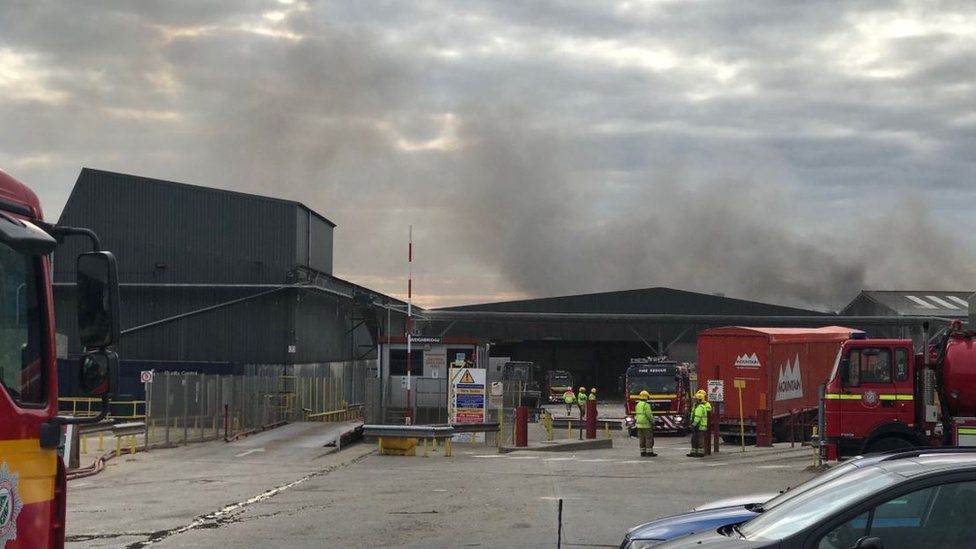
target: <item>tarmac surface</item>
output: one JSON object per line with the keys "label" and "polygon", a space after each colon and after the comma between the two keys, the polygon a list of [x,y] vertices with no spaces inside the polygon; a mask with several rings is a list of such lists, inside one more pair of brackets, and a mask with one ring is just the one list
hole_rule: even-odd
{"label": "tarmac surface", "polygon": [[[113,459],[104,473],[69,483],[68,547],[180,548],[199,547],[365,547],[555,547],[557,536],[559,499],[563,500],[563,547],[617,547],[627,529],[645,521],[686,510],[715,498],[781,489],[809,479],[810,449],[786,445],[768,449],[724,447],[721,453],[704,459],[686,458],[688,438],[658,437],[656,458],[640,458],[636,440],[614,431],[614,448],[563,454],[517,452],[501,455],[491,446],[456,444],[451,459],[436,453],[429,457],[377,456],[374,445],[359,443],[337,452],[325,447],[345,425],[300,422],[231,443],[216,441]],[[545,436],[539,425],[530,425],[532,439]]]}

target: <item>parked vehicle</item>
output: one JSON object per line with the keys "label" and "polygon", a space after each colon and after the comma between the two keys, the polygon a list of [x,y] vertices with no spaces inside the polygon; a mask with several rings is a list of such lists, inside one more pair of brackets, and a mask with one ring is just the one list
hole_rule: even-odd
{"label": "parked vehicle", "polygon": [[512,384],[515,388],[515,404],[525,406],[532,410],[540,409],[541,403],[541,393],[537,377],[538,366],[532,362],[524,361],[509,361],[504,364],[502,370],[502,379],[507,384]]}
{"label": "parked vehicle", "polygon": [[636,425],[634,414],[640,393],[646,390],[651,396],[650,402],[654,418],[654,431],[659,432],[668,432],[682,434],[686,431],[689,420],[691,398],[688,371],[686,367],[664,357],[641,357],[632,359],[624,377],[625,405],[625,425],[632,436],[636,436]]}
{"label": "parked vehicle", "polygon": [[724,406],[719,406],[718,425],[720,433],[726,442],[738,443],[740,430],[739,393],[735,386],[737,380],[745,385],[741,392],[746,438],[754,442],[757,432],[771,434],[773,441],[789,440],[792,428],[797,439],[808,439],[816,422],[819,406],[819,388],[830,376],[842,345],[854,335],[862,333],[852,329],[834,326],[822,328],[771,328],[729,327],[706,330],[698,334],[698,385],[703,388],[712,380],[721,381],[724,387]]}
{"label": "parked vehicle", "polygon": [[[0,323],[4,327],[0,344],[0,482],[0,546],[10,549],[65,546],[66,470],[58,450],[63,445],[64,425],[100,422],[109,410],[110,399],[117,386],[118,356],[108,348],[119,340],[119,292],[115,259],[110,253],[100,250],[97,237],[90,230],[45,224],[35,192],[0,170],[0,304]],[[52,276],[51,252],[67,237],[78,234],[89,238],[95,251],[78,255],[76,291],[79,335],[86,350],[79,364],[80,387],[89,397],[101,397],[101,413],[91,418],[59,417]]]}
{"label": "parked vehicle", "polygon": [[902,453],[879,454],[853,459],[837,466],[791,489],[777,493],[766,493],[732,497],[713,501],[697,507],[690,512],[658,519],[638,526],[628,531],[620,549],[640,549],[689,535],[751,520],[761,513],[788,501],[804,492],[855,470],[887,460],[902,459],[919,455],[917,451],[906,454]]}
{"label": "parked vehicle", "polygon": [[934,452],[919,451],[901,454],[838,476],[802,492],[746,522],[724,526],[659,544],[660,549],[691,548],[702,549],[715,548],[880,549],[902,549],[956,547],[973,547],[976,542],[976,476],[976,451]]}
{"label": "parked vehicle", "polygon": [[570,372],[563,370],[549,370],[546,374],[546,388],[545,392],[549,403],[563,403],[563,394],[568,390],[573,390],[574,384],[574,378]]}
{"label": "parked vehicle", "polygon": [[955,321],[939,335],[937,343],[930,347],[928,356],[914,352],[912,341],[907,339],[853,339],[845,343],[826,388],[824,411],[828,458],[917,446],[935,445],[952,446],[976,446],[976,339],[971,331],[964,331],[960,322]]}

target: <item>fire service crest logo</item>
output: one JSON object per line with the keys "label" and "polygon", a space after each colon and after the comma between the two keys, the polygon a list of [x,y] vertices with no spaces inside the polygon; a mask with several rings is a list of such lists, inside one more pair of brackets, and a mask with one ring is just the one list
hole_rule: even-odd
{"label": "fire service crest logo", "polygon": [[878,405],[879,400],[879,396],[877,392],[873,390],[867,390],[863,395],[861,400],[863,404],[867,407],[872,408]]}
{"label": "fire service crest logo", "polygon": [[787,360],[785,365],[781,366],[779,372],[779,377],[777,385],[776,401],[788,400],[803,397],[803,389],[799,358],[797,354],[794,361]]}
{"label": "fire service crest logo", "polygon": [[17,535],[16,521],[24,504],[18,494],[19,475],[10,471],[5,461],[0,466],[0,548],[4,547],[8,541],[16,540]]}

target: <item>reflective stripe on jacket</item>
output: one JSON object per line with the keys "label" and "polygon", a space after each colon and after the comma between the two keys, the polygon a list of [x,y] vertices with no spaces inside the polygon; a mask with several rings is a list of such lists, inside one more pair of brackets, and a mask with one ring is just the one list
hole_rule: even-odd
{"label": "reflective stripe on jacket", "polygon": [[647,401],[640,401],[636,404],[635,411],[635,415],[636,427],[639,429],[647,429],[651,428],[652,407]]}
{"label": "reflective stripe on jacket", "polygon": [[700,402],[694,407],[692,422],[692,427],[703,431],[707,429],[708,414],[711,410],[711,405],[707,402]]}

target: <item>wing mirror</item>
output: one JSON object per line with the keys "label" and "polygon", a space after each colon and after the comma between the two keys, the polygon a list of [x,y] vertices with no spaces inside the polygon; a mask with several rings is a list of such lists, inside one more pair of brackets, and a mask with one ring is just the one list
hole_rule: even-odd
{"label": "wing mirror", "polygon": [[119,317],[119,291],[116,260],[110,252],[92,252],[79,255],[77,259],[76,281],[78,324],[79,336],[84,347],[101,349],[110,346],[119,339],[120,324]]}
{"label": "wing mirror", "polygon": [[857,540],[857,541],[852,547],[852,549],[884,549],[884,545],[882,540],[877,537],[866,536]]}
{"label": "wing mirror", "polygon": [[119,360],[115,352],[108,350],[99,350],[86,353],[81,356],[79,372],[80,376],[79,383],[81,389],[88,397],[112,397],[117,389],[118,381]]}

